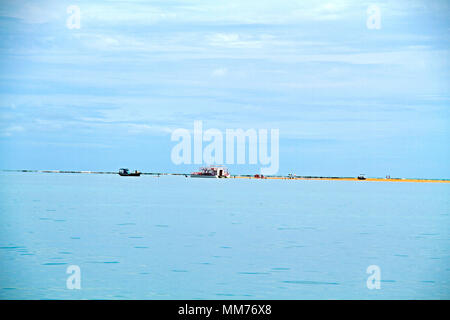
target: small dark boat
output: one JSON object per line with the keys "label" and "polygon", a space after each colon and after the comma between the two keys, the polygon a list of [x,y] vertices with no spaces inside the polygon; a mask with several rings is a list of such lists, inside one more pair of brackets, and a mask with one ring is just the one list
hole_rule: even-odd
{"label": "small dark boat", "polygon": [[118,174],[121,176],[140,176],[141,174],[142,173],[136,170],[133,172],[129,172],[129,169],[123,168],[120,169]]}
{"label": "small dark boat", "polygon": [[357,178],[359,180],[366,180],[366,178],[364,174],[360,174]]}

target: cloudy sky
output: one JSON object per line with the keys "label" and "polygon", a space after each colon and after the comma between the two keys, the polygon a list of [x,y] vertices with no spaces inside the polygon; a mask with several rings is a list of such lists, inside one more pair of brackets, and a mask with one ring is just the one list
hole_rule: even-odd
{"label": "cloudy sky", "polygon": [[[372,176],[450,178],[449,122],[450,110],[450,7],[448,1],[368,1],[232,0],[84,1],[78,0],[34,1],[2,1],[0,6],[0,169],[49,169],[114,170],[125,167],[147,171],[189,172],[198,166],[173,165],[170,155],[175,143],[170,140],[171,131],[177,128],[192,129],[194,120],[202,120],[205,128],[280,129],[280,174],[355,176],[362,173]],[[381,29],[367,28],[369,5],[375,5],[380,9]],[[80,29],[67,27],[68,9],[72,4],[80,8]],[[253,173],[259,166],[232,166],[232,173]]]}

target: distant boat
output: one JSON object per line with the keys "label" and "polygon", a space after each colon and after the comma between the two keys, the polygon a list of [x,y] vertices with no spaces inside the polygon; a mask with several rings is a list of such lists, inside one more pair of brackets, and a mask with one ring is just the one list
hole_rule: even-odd
{"label": "distant boat", "polygon": [[361,174],[356,178],[359,180],[366,180],[366,178],[365,174]]}
{"label": "distant boat", "polygon": [[118,174],[121,176],[140,176],[141,174],[142,173],[136,170],[133,172],[129,172],[129,169],[124,168],[120,168]]}
{"label": "distant boat", "polygon": [[204,167],[199,169],[201,170],[197,172],[193,172],[191,175],[192,178],[227,178],[231,177],[226,167],[220,166],[208,166],[210,167]]}

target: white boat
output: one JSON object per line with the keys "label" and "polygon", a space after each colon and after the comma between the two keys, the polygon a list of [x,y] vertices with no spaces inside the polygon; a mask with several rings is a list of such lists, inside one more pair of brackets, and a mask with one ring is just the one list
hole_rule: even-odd
{"label": "white boat", "polygon": [[190,176],[193,178],[228,178],[231,176],[230,175],[227,168],[223,166],[209,166],[207,167],[203,167],[199,169],[201,170],[197,172],[193,172]]}

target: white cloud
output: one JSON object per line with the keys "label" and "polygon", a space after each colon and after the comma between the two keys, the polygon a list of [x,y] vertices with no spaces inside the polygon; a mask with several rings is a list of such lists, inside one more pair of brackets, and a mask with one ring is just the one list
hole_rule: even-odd
{"label": "white cloud", "polygon": [[214,70],[213,69],[212,75],[215,77],[222,77],[224,76],[228,73],[228,69],[226,68],[219,68]]}
{"label": "white cloud", "polygon": [[261,40],[249,35],[245,35],[245,36],[234,33],[217,33],[207,37],[208,43],[213,46],[225,47],[232,48],[258,48],[262,47],[263,43]]}
{"label": "white cloud", "polygon": [[7,137],[11,136],[16,133],[19,133],[25,131],[25,128],[21,126],[17,125],[13,125],[5,128],[1,130],[1,136],[5,136]]}
{"label": "white cloud", "polygon": [[64,5],[61,1],[57,1],[53,0],[41,2],[38,4],[34,1],[16,1],[2,1],[2,4],[0,8],[0,15],[20,19],[27,23],[34,24],[40,24],[65,19],[67,15]]}

